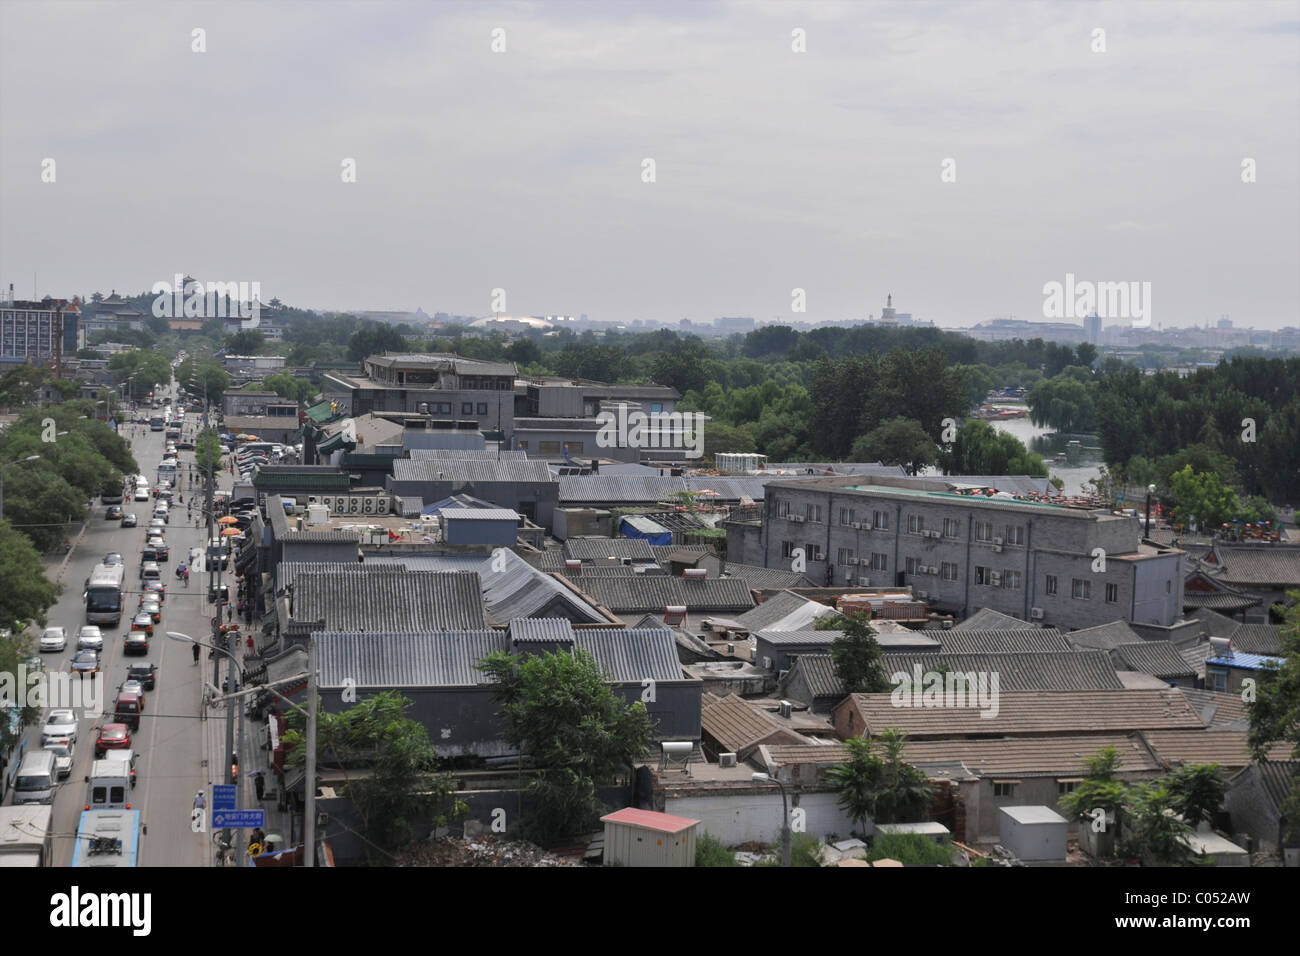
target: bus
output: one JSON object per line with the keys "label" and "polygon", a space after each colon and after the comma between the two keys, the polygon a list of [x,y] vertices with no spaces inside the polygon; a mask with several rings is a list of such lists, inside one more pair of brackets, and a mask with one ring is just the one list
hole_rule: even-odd
{"label": "bus", "polygon": [[51,828],[53,816],[53,805],[29,805],[0,807],[0,868],[17,867],[53,867],[53,845]]}
{"label": "bus", "polygon": [[150,418],[150,431],[164,431],[165,427],[165,418],[161,415],[152,415]]}
{"label": "bus", "polygon": [[96,565],[86,583],[85,599],[86,609],[86,619],[88,623],[106,623],[114,627],[120,623],[123,607],[123,584],[125,576],[125,568],[123,564],[111,565]]}
{"label": "bus", "polygon": [[6,699],[0,702],[0,720],[8,719],[10,727],[10,739],[14,741],[12,747],[6,752],[0,754],[0,764],[3,768],[0,778],[0,800],[12,790],[23,759],[27,751],[27,737],[23,721],[22,709],[14,706]]}
{"label": "bus", "polygon": [[75,850],[72,863],[72,867],[136,867],[139,847],[140,810],[89,810],[83,811],[77,833]]}
{"label": "bus", "polygon": [[177,463],[175,459],[170,458],[162,460],[157,467],[157,479],[160,484],[164,482],[174,482],[176,477]]}

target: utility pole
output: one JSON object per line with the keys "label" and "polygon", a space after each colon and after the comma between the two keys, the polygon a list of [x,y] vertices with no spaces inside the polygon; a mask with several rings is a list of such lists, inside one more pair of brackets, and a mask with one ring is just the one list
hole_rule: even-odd
{"label": "utility pole", "polygon": [[304,843],[304,867],[314,867],[316,820],[316,781],[317,733],[317,648],[314,636],[308,636],[307,726],[306,755]]}

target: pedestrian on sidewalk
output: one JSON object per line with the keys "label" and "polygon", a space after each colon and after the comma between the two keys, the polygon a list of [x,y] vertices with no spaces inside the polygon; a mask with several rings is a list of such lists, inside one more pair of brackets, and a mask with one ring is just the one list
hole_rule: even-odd
{"label": "pedestrian on sidewalk", "polygon": [[205,793],[201,788],[195,795],[193,806],[194,809],[201,810],[205,808]]}

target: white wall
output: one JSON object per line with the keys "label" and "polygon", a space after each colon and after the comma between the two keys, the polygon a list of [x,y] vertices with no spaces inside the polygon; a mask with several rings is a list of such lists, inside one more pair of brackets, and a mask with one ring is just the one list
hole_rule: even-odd
{"label": "white wall", "polygon": [[[773,788],[772,795],[747,792],[735,794],[718,793],[681,797],[667,796],[663,812],[702,821],[696,832],[707,832],[727,846],[750,842],[779,844],[782,806],[780,793]],[[799,795],[799,809],[804,810],[803,821],[805,832],[824,840],[830,834],[836,834],[839,840],[847,838],[854,824],[837,805],[837,796],[832,793],[804,793]]]}

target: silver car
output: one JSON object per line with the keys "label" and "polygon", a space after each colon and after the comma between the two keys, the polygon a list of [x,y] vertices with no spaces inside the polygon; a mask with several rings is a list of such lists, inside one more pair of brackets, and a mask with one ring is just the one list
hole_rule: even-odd
{"label": "silver car", "polygon": [[70,776],[75,757],[75,746],[73,738],[65,737],[48,740],[44,745],[43,749],[52,752],[55,757],[55,768],[57,778],[61,780]]}
{"label": "silver car", "polygon": [[81,627],[78,637],[77,650],[92,649],[98,651],[102,651],[104,644],[101,629],[95,625],[86,625]]}
{"label": "silver car", "polygon": [[66,649],[67,639],[65,629],[61,627],[46,627],[39,641],[39,648],[40,652],[55,651],[61,651]]}
{"label": "silver car", "polygon": [[74,711],[65,709],[50,711],[42,730],[42,744],[59,739],[69,739],[76,742],[78,721]]}

